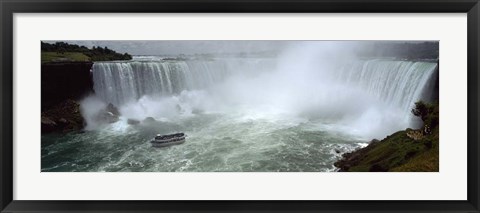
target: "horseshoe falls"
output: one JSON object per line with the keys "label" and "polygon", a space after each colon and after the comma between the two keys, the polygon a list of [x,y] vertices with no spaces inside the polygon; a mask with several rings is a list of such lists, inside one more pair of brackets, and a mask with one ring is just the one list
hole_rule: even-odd
{"label": "horseshoe falls", "polygon": [[135,101],[145,95],[156,96],[178,94],[185,90],[201,89],[220,82],[228,76],[232,75],[233,70],[242,67],[249,67],[243,70],[261,69],[269,61],[249,60],[206,61],[178,61],[145,61],[123,62],[115,62],[95,63],[93,67],[94,89],[96,94],[106,101],[118,105],[131,101]]}
{"label": "horseshoe falls", "polygon": [[[104,106],[110,103],[119,108],[120,120],[112,124],[98,125],[88,123],[86,132],[82,134],[68,134],[61,137],[43,136],[42,140],[51,141],[50,145],[42,147],[42,158],[42,171],[62,171],[213,172],[217,171],[260,172],[318,172],[335,171],[333,164],[344,153],[366,145],[374,138],[381,139],[399,130],[418,127],[418,120],[410,114],[415,102],[421,100],[429,101],[435,99],[438,81],[438,65],[436,61],[407,60],[381,58],[331,57],[312,53],[307,56],[300,54],[289,54],[272,57],[214,57],[206,59],[193,58],[137,57],[130,61],[95,62],[92,68],[95,94],[82,101],[83,109],[96,105]],[[183,131],[187,136],[185,144],[155,149],[149,142],[157,134],[165,134]],[[72,161],[58,163],[59,152]],[[141,121],[134,125],[128,123],[128,119]],[[89,117],[89,110],[82,110],[84,116]],[[69,152],[72,146],[76,147],[77,152]]]}
{"label": "horseshoe falls", "polygon": [[[246,85],[241,90],[251,92],[249,95],[252,99],[243,100],[243,104],[253,104],[264,101],[254,100],[255,94],[267,88],[271,94],[263,94],[267,96],[276,96],[277,91],[285,93],[285,88],[294,90],[302,85],[290,85],[294,78],[286,74],[292,81],[287,80],[283,85],[277,84],[278,88],[269,88],[272,82],[282,81],[284,73],[272,71],[268,74],[268,69],[275,69],[275,63],[270,59],[256,60],[242,60],[186,61],[143,61],[94,63],[93,70],[95,92],[103,101],[120,106],[130,102],[135,102],[146,96],[159,98],[177,96],[185,92],[211,88],[215,89],[230,77],[239,79],[234,83]],[[428,62],[396,61],[372,59],[372,60],[353,61],[340,65],[322,76],[326,79],[318,79],[318,83],[330,85],[338,91],[330,91],[330,89],[319,86],[315,99],[325,96],[324,104],[318,109],[326,108],[332,100],[328,95],[333,93],[336,98],[348,97],[352,94],[352,90],[378,105],[383,104],[390,107],[397,108],[403,116],[402,120],[408,121],[412,118],[410,111],[414,103],[419,100],[431,100],[433,83],[437,64]],[[257,78],[262,80],[257,85],[250,79],[246,79],[240,75],[243,70],[248,72],[242,74],[251,74],[256,72]],[[299,94],[292,94],[292,97],[283,97],[288,102],[297,101]],[[333,103],[343,105],[360,103],[346,101],[345,103]],[[297,91],[301,95],[312,91]],[[222,91],[232,90],[223,85]],[[302,99],[303,104],[309,104],[307,99]],[[236,95],[238,91],[231,91],[231,95]],[[338,111],[331,114],[340,114],[344,112]],[[210,94],[215,94],[215,91],[210,91]],[[283,102],[281,106],[289,104]]]}

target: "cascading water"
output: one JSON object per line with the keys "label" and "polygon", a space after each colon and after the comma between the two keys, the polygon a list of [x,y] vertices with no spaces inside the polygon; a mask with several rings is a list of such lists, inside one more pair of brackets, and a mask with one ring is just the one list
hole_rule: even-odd
{"label": "cascading water", "polygon": [[[303,47],[294,53],[274,58],[249,57],[202,59],[164,59],[157,57],[138,57],[131,61],[96,62],[92,68],[96,101],[85,100],[81,105],[90,109],[100,108],[111,102],[118,107],[122,115],[119,122],[98,127],[79,135],[70,134],[57,138],[50,136],[42,136],[42,141],[51,141],[46,145],[42,142],[42,171],[198,171],[202,172],[223,171],[261,172],[278,171],[335,171],[333,164],[344,153],[365,145],[373,138],[381,139],[392,133],[415,125],[411,110],[417,100],[430,100],[438,74],[436,62],[394,60],[388,59],[360,59],[335,55],[329,58],[330,54],[317,55]],[[184,131],[188,136],[186,142],[181,145],[158,149],[152,148],[149,142],[154,135]],[[137,119],[141,124],[127,125],[127,119]],[[155,122],[144,122],[145,117],[153,117]],[[67,147],[74,147],[78,151],[73,152]]]}
{"label": "cascading water", "polygon": [[105,101],[118,105],[137,100],[145,95],[156,96],[178,94],[184,90],[188,90],[203,89],[209,86],[220,82],[228,76],[232,75],[232,71],[247,68],[242,70],[259,69],[265,66],[268,61],[250,60],[234,60],[229,60],[171,60],[158,60],[123,62],[101,62],[93,64],[93,69],[94,89],[96,94]]}
{"label": "cascading water", "polygon": [[357,62],[348,63],[339,69],[337,76],[339,80],[345,84],[355,86],[385,103],[392,106],[397,106],[402,109],[405,119],[410,119],[411,115],[410,111],[416,101],[422,100],[431,101],[430,94],[433,92],[431,87],[429,87],[429,82],[435,80],[435,72],[438,64],[429,62],[394,61],[388,60],[382,60],[374,59],[376,60],[355,61]]}
{"label": "cascading water", "polygon": [[[126,103],[139,100],[143,96],[165,96],[179,94],[183,91],[206,89],[218,84],[241,71],[246,72],[262,71],[269,73],[268,69],[274,69],[271,59],[260,59],[252,60],[244,59],[242,60],[187,60],[165,61],[159,60],[123,62],[105,62],[95,63],[93,67],[94,85],[96,94],[106,102],[121,106]],[[357,60],[337,65],[321,78],[327,78],[330,85],[333,81],[338,85],[348,85],[349,89],[361,93],[391,107],[399,108],[403,114],[403,121],[407,123],[412,119],[410,111],[415,101],[429,99],[424,95],[431,93],[426,86],[434,76],[437,67],[436,63],[386,60],[372,59],[374,60]],[[279,81],[275,75],[282,75],[282,73],[270,70],[271,75],[266,79],[261,79],[264,83],[272,80]],[[247,90],[259,85],[252,85],[247,82],[242,90]],[[325,83],[325,79],[317,79],[321,83]],[[260,102],[257,100],[248,100],[248,102]],[[324,91],[318,91],[319,95]],[[259,84],[264,87],[263,83]]]}

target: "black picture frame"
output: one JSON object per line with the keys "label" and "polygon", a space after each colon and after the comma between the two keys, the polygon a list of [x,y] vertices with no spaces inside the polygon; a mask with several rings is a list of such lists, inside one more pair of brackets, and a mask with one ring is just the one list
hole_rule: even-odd
{"label": "black picture frame", "polygon": [[[1,105],[0,134],[1,138],[0,149],[1,164],[0,171],[0,212],[148,212],[188,212],[192,211],[213,212],[269,212],[273,211],[290,212],[312,212],[317,211],[340,212],[370,211],[395,212],[479,212],[479,151],[478,141],[480,133],[478,123],[479,119],[478,106],[480,85],[479,76],[479,22],[480,6],[478,0],[336,0],[231,0],[225,1],[217,0],[85,0],[0,0],[1,20],[1,55],[0,59],[1,69]],[[84,13],[82,12],[95,13],[154,13],[191,12],[196,13],[209,12],[256,13],[260,12],[273,13],[277,12],[316,13],[344,13],[468,13],[468,154],[468,197],[466,201],[86,201],[13,201],[13,160],[12,156],[13,138],[13,73],[13,13]]]}

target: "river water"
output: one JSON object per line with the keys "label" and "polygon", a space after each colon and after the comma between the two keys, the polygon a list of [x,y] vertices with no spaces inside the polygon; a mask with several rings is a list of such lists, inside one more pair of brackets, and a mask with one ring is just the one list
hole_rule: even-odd
{"label": "river water", "polygon": [[[271,57],[224,57],[204,59],[167,59],[155,56],[135,58],[131,61],[99,62],[94,64],[93,71],[95,95],[82,100],[82,113],[89,124],[82,133],[50,134],[42,136],[42,171],[47,172],[283,172],[322,172],[335,171],[333,164],[344,153],[366,145],[373,138],[380,139],[396,131],[415,126],[416,121],[409,112],[415,101],[431,98],[436,73],[437,63],[385,59],[312,60],[289,55],[289,60]],[[157,134],[165,134],[183,131],[187,136],[185,144],[159,148],[152,147],[149,142]],[[96,124],[91,117],[109,102],[118,107],[121,113],[120,121],[112,124]],[[156,120],[136,125],[128,125],[127,119],[143,120],[150,116]]]}

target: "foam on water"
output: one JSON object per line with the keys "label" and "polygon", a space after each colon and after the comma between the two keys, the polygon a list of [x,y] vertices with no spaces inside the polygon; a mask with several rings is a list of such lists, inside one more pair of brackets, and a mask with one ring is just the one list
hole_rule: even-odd
{"label": "foam on water", "polygon": [[[396,131],[415,126],[416,122],[409,111],[417,100],[430,99],[432,81],[436,80],[437,63],[378,59],[359,59],[339,51],[331,52],[331,46],[309,44],[292,47],[275,58],[226,58],[166,60],[156,57],[144,57],[129,61],[95,63],[93,67],[94,86],[96,97],[89,97],[82,102],[82,113],[88,123],[87,132],[79,135],[69,134],[62,136],[42,136],[42,171],[334,171],[333,163],[345,152],[364,146],[373,138],[380,139]],[[154,135],[184,131],[188,136],[185,144],[159,149],[152,148],[149,142]],[[119,122],[108,125],[96,125],[92,116],[109,102],[118,107],[122,115]],[[152,116],[156,122],[127,125],[127,119],[141,120]]]}

